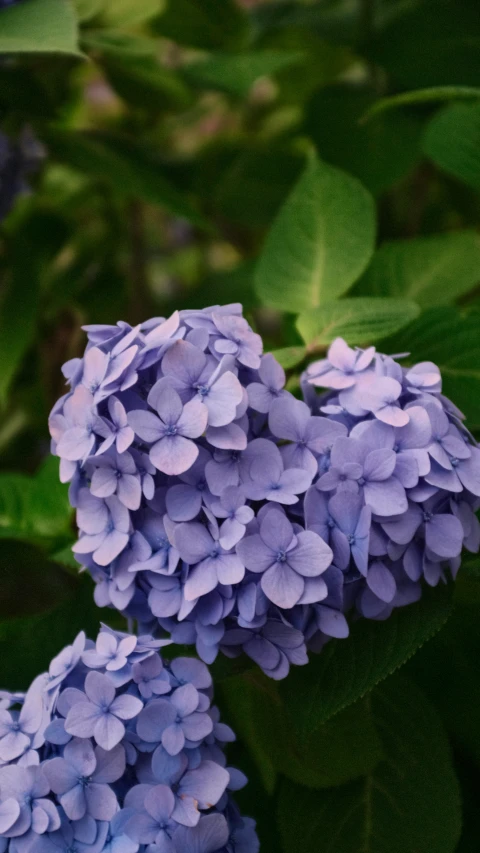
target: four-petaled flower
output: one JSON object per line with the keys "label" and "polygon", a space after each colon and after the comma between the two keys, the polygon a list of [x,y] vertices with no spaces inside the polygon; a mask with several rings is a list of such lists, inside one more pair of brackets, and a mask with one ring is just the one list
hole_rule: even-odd
{"label": "four-petaled flower", "polygon": [[314,531],[302,531],[296,534],[288,519],[281,511],[271,509],[264,517],[261,523],[259,533],[245,538],[237,546],[237,552],[250,571],[262,573],[261,584],[263,591],[273,603],[282,608],[290,608],[299,603],[317,602],[325,598],[328,592],[327,586],[320,576],[328,567],[332,560],[332,551]]}
{"label": "four-petaled flower", "polygon": [[68,713],[65,724],[65,728],[68,733],[83,738],[93,736],[97,744],[106,750],[112,750],[121,740],[125,733],[125,727],[123,721],[133,718],[141,711],[143,704],[140,699],[132,695],[125,694],[116,696],[114,687],[110,679],[100,673],[94,671],[87,674],[85,681],[85,695],[79,697]]}
{"label": "four-petaled flower", "polygon": [[129,423],[137,435],[151,446],[149,456],[152,463],[157,469],[168,475],[178,475],[186,471],[191,467],[198,455],[198,446],[191,440],[201,436],[207,426],[208,411],[205,405],[198,399],[192,400],[183,405],[178,394],[165,379],[161,379],[154,385],[148,396],[148,403],[158,414],[145,410],[135,410],[129,413]]}

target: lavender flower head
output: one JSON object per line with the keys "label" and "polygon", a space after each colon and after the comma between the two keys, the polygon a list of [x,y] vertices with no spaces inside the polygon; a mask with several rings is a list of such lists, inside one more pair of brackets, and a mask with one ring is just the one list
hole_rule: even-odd
{"label": "lavender flower head", "polygon": [[[394,608],[418,599],[421,594],[421,581],[433,586],[445,580],[447,570],[455,577],[459,567],[462,547],[477,553],[480,546],[480,526],[474,511],[480,506],[480,450],[462,422],[463,415],[443,394],[440,371],[433,363],[425,362],[410,368],[402,367],[394,358],[376,353],[375,349],[353,350],[340,338],[330,346],[327,358],[310,365],[302,377],[304,392],[313,411],[324,414],[343,427],[343,433],[332,445],[328,455],[319,461],[319,475],[304,499],[306,526],[322,535],[332,548],[336,565],[342,570],[347,598],[365,617],[385,619]],[[315,387],[330,389],[318,396],[312,393]]]}
{"label": "lavender flower head", "polygon": [[[244,652],[275,680],[286,676],[290,665],[307,663],[307,649],[319,650],[328,639],[348,636],[347,611],[354,606],[367,617],[384,618],[396,607],[419,598],[422,578],[432,586],[445,578],[446,567],[457,573],[461,548],[479,549],[480,532],[475,512],[480,494],[480,453],[454,406],[442,396],[439,370],[428,362],[408,369],[374,350],[352,350],[340,338],[331,345],[327,358],[311,365],[302,378],[304,402],[285,390],[285,372],[270,354],[262,355],[262,343],[241,315],[241,305],[229,305],[197,311],[177,312],[168,319],[156,318],[134,328],[126,324],[86,327],[88,342],[84,357],[70,362],[63,369],[71,390],[56,404],[50,419],[53,452],[60,457],[60,479],[68,481],[80,534],[73,551],[96,580],[95,599],[100,606],[113,606],[138,622],[140,630],[195,646],[205,663],[212,663],[220,651],[233,658]],[[316,386],[328,390],[317,396]]]}
{"label": "lavender flower head", "polygon": [[138,853],[222,853],[246,839],[250,853],[259,851],[254,821],[241,818],[230,794],[247,782],[241,772],[227,766],[223,746],[235,737],[230,728],[219,721],[218,709],[211,706],[212,682],[207,666],[197,659],[180,658],[164,662],[157,650],[166,642],[147,636],[136,637],[103,628],[94,644],[82,634],[53,661],[48,672],[36,678],[26,695],[4,695],[11,707],[0,710],[0,847],[13,853],[58,853],[64,851]]}

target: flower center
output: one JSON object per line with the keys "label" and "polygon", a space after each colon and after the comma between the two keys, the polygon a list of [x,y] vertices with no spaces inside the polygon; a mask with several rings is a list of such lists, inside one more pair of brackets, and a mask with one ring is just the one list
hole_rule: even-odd
{"label": "flower center", "polygon": [[277,562],[283,563],[286,562],[287,556],[287,555],[284,549],[280,549],[277,553],[276,558]]}
{"label": "flower center", "polygon": [[208,386],[204,385],[195,385],[194,387],[201,398],[204,398],[209,395],[210,389]]}
{"label": "flower center", "polygon": [[430,522],[433,517],[433,513],[426,511],[424,511],[423,514],[423,519],[425,523],[426,523]]}
{"label": "flower center", "polygon": [[173,436],[177,434],[178,430],[177,426],[173,424],[167,426],[165,433],[166,436]]}

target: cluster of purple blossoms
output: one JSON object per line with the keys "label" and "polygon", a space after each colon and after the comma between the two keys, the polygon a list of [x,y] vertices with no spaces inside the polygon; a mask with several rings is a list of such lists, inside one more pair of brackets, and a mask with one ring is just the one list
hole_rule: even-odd
{"label": "cluster of purple blossoms", "polygon": [[[285,373],[272,355],[262,355],[262,342],[243,319],[239,304],[196,311],[185,311],[132,328],[127,324],[86,327],[89,342],[83,359],[75,359],[63,368],[72,390],[58,402],[50,418],[53,452],[61,458],[61,480],[71,482],[70,497],[81,533],[73,551],[97,581],[96,600],[100,606],[113,606],[138,622],[141,631],[170,636],[175,643],[195,644],[200,657],[210,664],[220,651],[233,658],[243,651],[275,679],[286,677],[290,664],[306,664],[308,648],[319,651],[329,638],[349,635],[345,613],[354,606],[365,616],[382,619],[395,607],[419,598],[422,576],[431,585],[443,578],[446,564],[456,573],[461,548],[478,549],[480,532],[474,512],[480,492],[480,452],[461,423],[461,415],[441,394],[438,368],[427,363],[408,370],[374,350],[352,350],[340,339],[333,343],[326,359],[312,365],[302,378],[305,402],[285,390]],[[318,397],[314,385],[328,390]]]}
{"label": "cluster of purple blossoms", "polygon": [[36,678],[26,695],[1,693],[0,705],[0,851],[17,853],[173,853],[256,853],[260,849],[253,820],[241,816],[229,793],[244,786],[246,778],[240,771],[226,766],[224,745],[235,739],[233,731],[219,720],[218,709],[211,705],[212,681],[206,665],[197,659],[181,657],[166,662],[157,651],[166,641],[114,632],[104,626],[94,644],[82,633],[52,661],[48,672]]}
{"label": "cluster of purple blossoms", "polygon": [[[304,500],[306,525],[320,534],[333,550],[334,562],[343,572],[346,606],[354,605],[367,618],[387,618],[394,608],[420,599],[422,579],[431,587],[446,579],[446,569],[455,577],[459,567],[462,547],[474,553],[480,548],[480,525],[475,512],[480,507],[480,450],[462,422],[464,416],[442,393],[441,375],[435,364],[427,361],[405,369],[394,358],[377,353],[373,347],[364,351],[350,349],[342,339],[337,339],[330,347],[327,358],[310,365],[302,378],[303,389],[312,411],[321,413],[339,425],[341,432],[326,456],[318,460],[319,474]],[[329,390],[317,396],[315,386]]]}

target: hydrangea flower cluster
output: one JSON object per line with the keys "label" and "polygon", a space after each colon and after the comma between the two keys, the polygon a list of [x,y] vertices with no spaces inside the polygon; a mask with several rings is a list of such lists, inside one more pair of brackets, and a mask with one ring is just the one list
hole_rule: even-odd
{"label": "hydrangea flower cluster", "polygon": [[[303,377],[304,392],[314,412],[320,412],[341,425],[342,433],[333,444],[328,455],[319,461],[319,474],[314,485],[307,493],[304,504],[307,527],[316,530],[332,547],[335,563],[343,572],[346,602],[355,604],[361,615],[371,618],[386,618],[394,608],[420,599],[422,579],[432,587],[445,580],[445,568],[455,577],[460,565],[462,547],[477,553],[480,546],[480,525],[474,511],[480,507],[480,450],[462,422],[463,414],[441,393],[442,383],[438,367],[429,361],[404,369],[394,358],[376,353],[373,347],[364,351],[350,349],[343,340],[337,339],[330,347],[328,357],[310,365]],[[331,389],[317,397],[314,386]]]}
{"label": "hydrangea flower cluster", "polygon": [[[419,598],[422,578],[433,585],[443,578],[446,563],[456,573],[462,544],[476,551],[480,537],[475,511],[480,493],[480,452],[461,423],[460,413],[442,396],[439,370],[429,363],[405,370],[393,359],[370,350],[352,350],[340,338],[332,344],[327,358],[310,366],[302,379],[305,402],[285,390],[285,372],[271,355],[262,355],[262,341],[245,322],[238,304],[195,311],[185,311],[132,328],[127,324],[86,327],[89,342],[83,359],[75,359],[63,368],[71,389],[57,404],[50,418],[53,452],[60,456],[61,479],[70,482],[70,500],[76,508],[80,537],[73,550],[97,582],[96,603],[115,607],[139,622],[141,631],[169,634],[175,643],[194,644],[202,660],[211,664],[220,650],[232,658],[244,651],[273,678],[285,678],[291,664],[307,663],[307,648],[319,651],[329,638],[349,635],[345,612],[355,606],[364,617],[383,618],[395,607]],[[318,396],[315,385],[328,390]]]}
{"label": "hydrangea flower cluster", "polygon": [[207,666],[197,659],[180,657],[164,663],[157,649],[166,641],[114,632],[104,626],[94,644],[82,633],[52,661],[48,672],[36,678],[26,695],[2,693],[0,702],[0,850],[15,853],[163,853],[256,853],[259,849],[254,820],[242,818],[229,793],[247,783],[242,772],[226,766],[224,744],[235,739],[231,728],[219,721],[218,709],[211,705],[212,681]]}

